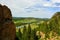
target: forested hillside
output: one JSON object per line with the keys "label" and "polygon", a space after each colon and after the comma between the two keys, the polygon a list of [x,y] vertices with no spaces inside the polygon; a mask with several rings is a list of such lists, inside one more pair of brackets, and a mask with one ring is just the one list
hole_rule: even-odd
{"label": "forested hillside", "polygon": [[[41,19],[37,18],[25,18],[19,19],[18,25],[19,24],[18,26],[20,27],[16,27],[16,31],[17,29],[16,33],[16,37],[20,40],[60,40],[60,12],[56,12],[52,17],[53,18],[48,19],[48,18],[43,19],[39,18]],[[16,21],[17,23],[17,19],[12,21],[16,22],[14,23],[17,25]],[[21,27],[22,26],[24,27]]]}

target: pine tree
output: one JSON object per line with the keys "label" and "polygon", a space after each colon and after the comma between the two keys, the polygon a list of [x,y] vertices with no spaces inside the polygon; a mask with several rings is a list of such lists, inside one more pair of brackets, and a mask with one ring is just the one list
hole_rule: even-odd
{"label": "pine tree", "polygon": [[38,40],[38,36],[36,34],[36,29],[34,29],[33,32],[33,38],[34,40]]}
{"label": "pine tree", "polygon": [[24,26],[23,31],[23,38],[21,39],[26,40],[27,40],[27,31],[26,26]]}
{"label": "pine tree", "polygon": [[45,38],[49,38],[49,34],[50,30],[48,22],[45,22]]}
{"label": "pine tree", "polygon": [[22,40],[22,35],[20,27],[19,30],[19,40]]}
{"label": "pine tree", "polygon": [[31,38],[31,27],[29,23],[27,32],[28,40],[32,39]]}

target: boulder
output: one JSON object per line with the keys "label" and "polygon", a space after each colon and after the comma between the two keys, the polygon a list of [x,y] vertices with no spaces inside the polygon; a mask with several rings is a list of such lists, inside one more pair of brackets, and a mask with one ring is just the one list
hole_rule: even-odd
{"label": "boulder", "polygon": [[0,3],[0,40],[15,40],[16,33],[15,35],[16,32],[15,25],[12,20],[12,15],[10,9],[6,6],[4,5],[3,7]]}

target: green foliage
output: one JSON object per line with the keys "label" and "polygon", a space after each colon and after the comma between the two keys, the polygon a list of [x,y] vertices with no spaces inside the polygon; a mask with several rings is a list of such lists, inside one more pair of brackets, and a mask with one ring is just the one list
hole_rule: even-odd
{"label": "green foliage", "polygon": [[33,40],[38,40],[38,35],[37,37],[36,33],[37,32],[35,28],[33,31],[32,29],[32,36]]}
{"label": "green foliage", "polygon": [[[60,40],[59,36],[60,37],[60,12],[57,12],[55,15],[53,15],[53,17],[50,20],[42,20],[42,21],[40,21],[39,20],[37,21],[36,20],[33,22],[32,21],[26,23],[24,22],[24,23],[21,23],[21,24],[19,23],[19,25],[23,24],[24,27],[23,28],[23,31],[21,32],[19,28],[19,32],[15,34],[17,34],[17,36],[20,40],[41,40],[42,39],[42,40],[47,40],[47,39],[50,40],[50,39],[54,38],[54,40],[56,39],[56,40]],[[45,38],[43,38],[44,34],[45,34]],[[28,26],[24,26],[25,25],[27,24]],[[34,29],[31,28],[35,27]],[[40,31],[37,33],[37,31]],[[36,35],[36,32],[38,35]],[[30,21],[31,19],[29,19]],[[23,19],[24,20],[24,19]],[[25,20],[26,21],[26,20]],[[34,24],[35,24],[35,25]],[[36,27],[35,26],[36,26]]]}
{"label": "green foliage", "polygon": [[22,40],[22,35],[20,27],[19,30],[19,40]]}
{"label": "green foliage", "polygon": [[27,30],[25,25],[23,29],[23,34],[22,38],[23,40],[27,40]]}
{"label": "green foliage", "polygon": [[28,31],[27,29],[28,33],[27,31],[28,40],[31,40],[31,27],[29,23],[28,27]]}

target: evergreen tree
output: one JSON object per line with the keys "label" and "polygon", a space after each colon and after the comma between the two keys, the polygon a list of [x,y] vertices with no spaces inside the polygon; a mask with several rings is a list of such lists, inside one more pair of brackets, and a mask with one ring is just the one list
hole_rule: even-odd
{"label": "evergreen tree", "polygon": [[24,26],[23,31],[23,38],[21,39],[26,40],[27,40],[27,31],[26,26]]}
{"label": "evergreen tree", "polygon": [[27,33],[28,39],[26,40],[31,40],[31,27],[29,23]]}
{"label": "evergreen tree", "polygon": [[34,40],[38,40],[38,36],[36,34],[36,29],[34,29],[33,32],[33,38]]}
{"label": "evergreen tree", "polygon": [[48,22],[45,22],[45,38],[49,38],[49,34],[50,30]]}
{"label": "evergreen tree", "polygon": [[19,30],[19,40],[22,40],[22,35],[20,27]]}

